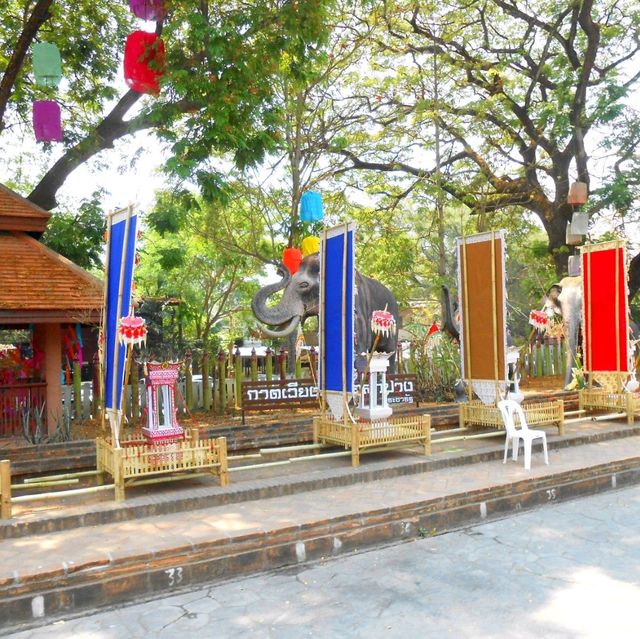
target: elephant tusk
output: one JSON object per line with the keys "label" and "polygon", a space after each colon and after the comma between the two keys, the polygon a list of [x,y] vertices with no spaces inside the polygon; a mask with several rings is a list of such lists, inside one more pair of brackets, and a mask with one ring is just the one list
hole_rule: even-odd
{"label": "elephant tusk", "polygon": [[278,338],[285,337],[291,334],[297,327],[301,319],[301,315],[295,315],[283,329],[279,330],[274,330],[263,326],[262,329],[265,334],[270,337],[274,338]]}

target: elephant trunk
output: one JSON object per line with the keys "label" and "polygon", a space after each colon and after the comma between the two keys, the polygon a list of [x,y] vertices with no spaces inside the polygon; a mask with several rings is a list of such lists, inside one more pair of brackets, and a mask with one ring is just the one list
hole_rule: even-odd
{"label": "elephant trunk", "polygon": [[[294,294],[288,287],[291,281],[291,275],[289,271],[284,265],[280,265],[278,271],[282,280],[273,284],[266,285],[257,292],[252,300],[251,307],[256,318],[265,325],[281,327],[277,330],[263,328],[264,332],[271,337],[278,338],[287,336],[297,329],[304,313],[304,308],[301,302],[296,301]],[[282,300],[276,306],[270,307],[266,304],[270,296],[285,288]]]}
{"label": "elephant trunk", "polygon": [[453,319],[452,304],[448,287],[446,285],[442,285],[443,304],[442,304],[444,313],[443,322],[443,331],[456,341],[460,341],[460,336],[459,331]]}
{"label": "elephant trunk", "polygon": [[288,269],[281,264],[278,268],[278,273],[281,277],[280,281],[263,287],[254,296],[251,303],[252,310],[256,318],[262,323],[274,326],[278,326],[290,320],[293,317],[284,310],[281,303],[274,307],[267,307],[267,301],[270,296],[286,287],[291,279],[291,275]]}

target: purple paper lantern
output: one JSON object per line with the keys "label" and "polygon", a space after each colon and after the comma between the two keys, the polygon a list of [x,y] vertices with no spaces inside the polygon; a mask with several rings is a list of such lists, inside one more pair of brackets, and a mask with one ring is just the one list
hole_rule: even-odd
{"label": "purple paper lantern", "polygon": [[161,20],[165,14],[164,4],[163,0],[129,0],[130,9],[135,16],[143,20],[150,21]]}
{"label": "purple paper lantern", "polygon": [[36,139],[39,141],[50,142],[58,142],[62,141],[61,111],[58,103],[54,101],[35,101],[33,104],[33,125]]}

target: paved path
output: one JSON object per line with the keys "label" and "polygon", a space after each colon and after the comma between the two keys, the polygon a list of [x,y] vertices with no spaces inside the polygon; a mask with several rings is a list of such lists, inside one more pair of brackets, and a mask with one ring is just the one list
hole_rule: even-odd
{"label": "paved path", "polygon": [[28,580],[30,575],[66,571],[69,566],[76,568],[104,565],[133,556],[157,555],[177,547],[189,549],[198,544],[258,533],[269,535],[274,530],[347,516],[352,513],[392,508],[398,506],[501,485],[505,486],[523,479],[543,478],[549,475],[636,457],[640,448],[640,437],[631,437],[550,451],[550,465],[543,465],[540,453],[535,454],[530,472],[525,470],[521,461],[504,464],[498,460],[439,470],[415,476],[395,478],[274,498],[146,518],[142,520],[121,522],[48,534],[5,540],[0,545],[0,580]]}
{"label": "paved path", "polygon": [[476,639],[638,639],[640,628],[640,486],[543,508],[453,533],[350,556],[328,562],[254,577],[67,621],[13,635],[13,639],[125,639],[144,638],[221,639],[248,638],[298,639],[306,636],[333,639],[431,639],[453,638]]}

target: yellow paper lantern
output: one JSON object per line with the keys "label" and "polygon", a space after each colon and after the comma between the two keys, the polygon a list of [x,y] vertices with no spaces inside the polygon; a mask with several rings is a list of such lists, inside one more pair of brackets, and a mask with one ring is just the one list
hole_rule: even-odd
{"label": "yellow paper lantern", "polygon": [[320,238],[313,236],[308,236],[302,241],[301,245],[302,253],[304,257],[319,252],[320,244]]}

